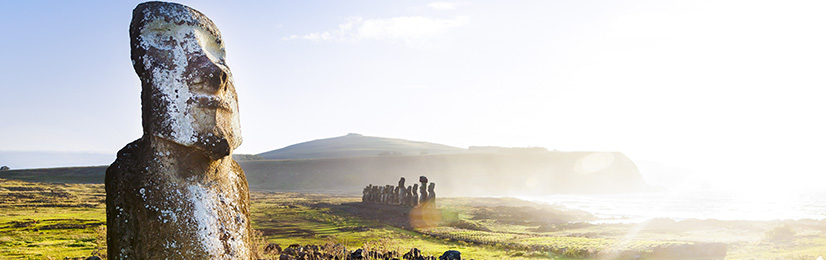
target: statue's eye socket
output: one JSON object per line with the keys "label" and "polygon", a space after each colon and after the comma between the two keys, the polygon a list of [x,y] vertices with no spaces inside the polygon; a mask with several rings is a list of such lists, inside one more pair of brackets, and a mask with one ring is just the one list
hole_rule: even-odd
{"label": "statue's eye socket", "polygon": [[216,63],[223,63],[224,61],[225,53],[222,47],[220,39],[218,39],[210,33],[205,31],[202,29],[196,29],[195,34],[198,39],[200,45],[204,51],[211,60]]}
{"label": "statue's eye socket", "polygon": [[146,24],[143,28],[141,32],[140,38],[144,47],[153,47],[159,49],[163,49],[167,50],[176,45],[175,34],[176,32],[171,24],[161,21],[154,21]]}

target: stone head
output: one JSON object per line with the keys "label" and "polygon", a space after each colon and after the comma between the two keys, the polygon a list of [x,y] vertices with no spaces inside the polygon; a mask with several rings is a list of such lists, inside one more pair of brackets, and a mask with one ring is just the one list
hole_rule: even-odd
{"label": "stone head", "polygon": [[231,73],[225,62],[225,51],[220,33],[212,21],[197,11],[181,4],[158,2],[148,2],[138,5],[133,12],[133,17],[130,27],[132,63],[142,83],[142,113],[144,135],[155,136],[188,147],[195,148],[214,160],[228,155],[242,143],[236,93]]}

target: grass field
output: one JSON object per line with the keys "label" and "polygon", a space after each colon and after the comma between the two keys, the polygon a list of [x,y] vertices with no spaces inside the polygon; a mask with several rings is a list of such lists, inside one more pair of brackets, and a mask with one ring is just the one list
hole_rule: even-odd
{"label": "grass field", "polygon": [[[339,244],[349,249],[359,248],[405,252],[415,247],[430,255],[438,255],[447,250],[458,250],[467,259],[656,259],[720,259],[719,250],[722,245],[726,259],[815,259],[826,254],[826,222],[810,220],[757,222],[741,221],[691,220],[676,222],[665,218],[641,224],[588,224],[595,218],[586,212],[567,210],[509,198],[440,198],[436,209],[407,209],[402,207],[360,203],[360,197],[294,193],[269,193],[253,192],[252,197],[252,216],[254,228],[259,231],[258,247],[274,242],[283,246],[294,244]],[[105,210],[103,185],[97,184],[44,184],[0,179],[0,259],[83,259],[91,255],[105,253]]]}
{"label": "grass field", "polygon": [[0,258],[17,259],[59,259],[88,256],[98,249],[105,247],[105,199],[103,184],[48,184],[11,181],[0,179]]}

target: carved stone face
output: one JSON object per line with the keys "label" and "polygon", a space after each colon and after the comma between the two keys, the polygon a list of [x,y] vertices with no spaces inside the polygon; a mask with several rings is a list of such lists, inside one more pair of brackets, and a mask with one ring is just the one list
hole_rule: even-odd
{"label": "carved stone face", "polygon": [[153,8],[150,3],[134,10],[130,33],[132,37],[132,58],[135,69],[142,81],[143,133],[203,151],[210,158],[214,160],[228,155],[241,144],[241,138],[237,99],[230,70],[225,64],[225,52],[220,33],[212,22],[198,11],[179,4],[166,5],[161,8]]}

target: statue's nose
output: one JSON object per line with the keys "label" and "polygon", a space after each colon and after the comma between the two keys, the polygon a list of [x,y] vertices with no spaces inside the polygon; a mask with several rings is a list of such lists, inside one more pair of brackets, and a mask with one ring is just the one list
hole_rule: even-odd
{"label": "statue's nose", "polygon": [[216,94],[225,89],[229,78],[228,68],[217,61],[212,59],[204,53],[196,56],[192,56],[189,60],[189,64],[187,67],[188,78],[191,89],[197,92],[201,92],[207,94]]}
{"label": "statue's nose", "polygon": [[225,69],[221,66],[210,61],[206,67],[207,71],[206,73],[207,89],[213,93],[216,93],[222,90],[226,87],[228,78],[228,74]]}
{"label": "statue's nose", "polygon": [[215,93],[224,89],[227,85],[227,80],[229,77],[223,67],[213,64],[211,64],[211,70],[207,76],[210,84],[208,84],[209,90]]}

